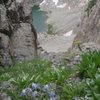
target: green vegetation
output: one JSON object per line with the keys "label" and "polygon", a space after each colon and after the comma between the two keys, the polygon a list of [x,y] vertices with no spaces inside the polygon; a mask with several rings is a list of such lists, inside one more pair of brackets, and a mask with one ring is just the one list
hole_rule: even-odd
{"label": "green vegetation", "polygon": [[54,24],[48,24],[47,28],[48,26],[47,34],[51,35],[55,35],[56,33],[56,28],[55,28]]}
{"label": "green vegetation", "polygon": [[[24,100],[19,96],[22,90],[27,87],[30,87],[32,83],[32,82],[37,83],[39,83],[43,85],[45,84],[54,83],[57,85],[61,84],[65,80],[70,77],[70,76],[72,73],[72,71],[68,68],[64,66],[56,68],[52,68],[51,65],[52,64],[48,61],[38,60],[39,61],[25,62],[17,64],[14,66],[8,69],[2,68],[0,70],[0,81],[1,83],[5,81],[9,81],[11,84],[10,88],[8,89],[3,89],[1,90],[6,91],[12,96],[14,100],[18,100],[17,98],[19,97],[19,99]],[[13,89],[11,88],[14,87]]]}
{"label": "green vegetation", "polygon": [[86,89],[87,95],[89,99],[90,100],[100,100],[100,68],[98,68],[94,75],[95,76],[92,75],[90,76],[93,76],[93,78],[91,77],[92,78],[87,78],[86,81],[86,85],[87,85]]}
{"label": "green vegetation", "polygon": [[81,55],[81,59],[79,63],[77,65],[79,73],[79,77],[84,78],[91,77],[95,76],[94,75],[97,71],[97,70],[100,66],[100,51],[89,51],[88,53],[84,53]]}
{"label": "green vegetation", "polygon": [[[1,92],[5,92],[13,98],[13,100],[56,100],[99,100],[100,96],[100,51],[91,51],[87,53],[83,53],[80,58],[80,60],[76,66],[77,67],[69,68],[67,65],[67,63],[63,62],[57,67],[50,67],[52,66],[51,62],[43,60],[36,60],[28,62],[22,62],[13,66],[10,68],[0,68],[0,90]],[[10,83],[9,87],[3,87],[2,84],[4,82],[8,82]],[[48,98],[52,98],[53,99],[48,99]]]}
{"label": "green vegetation", "polygon": [[89,99],[90,100],[99,100],[100,98],[100,51],[90,51],[87,53],[85,53],[81,55],[81,59],[78,65],[78,68],[79,76],[81,79],[86,81],[86,93]]}

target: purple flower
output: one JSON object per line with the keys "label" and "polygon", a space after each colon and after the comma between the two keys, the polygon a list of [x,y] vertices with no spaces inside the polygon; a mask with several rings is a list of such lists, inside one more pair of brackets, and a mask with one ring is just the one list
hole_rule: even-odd
{"label": "purple flower", "polygon": [[32,89],[33,91],[36,90],[40,89],[40,84],[38,83],[39,84],[33,83],[32,84]]}
{"label": "purple flower", "polygon": [[57,100],[57,98],[55,97],[53,97],[48,100]]}
{"label": "purple flower", "polygon": [[85,95],[85,100],[89,100],[90,99],[86,96]]}
{"label": "purple flower", "polygon": [[55,92],[50,92],[49,95],[50,98],[56,97],[56,96]]}
{"label": "purple flower", "polygon": [[27,90],[23,89],[20,95],[21,96],[26,96],[26,91]]}
{"label": "purple flower", "polygon": [[23,89],[20,95],[21,96],[26,96],[27,94],[32,92],[31,88],[27,88]]}
{"label": "purple flower", "polygon": [[44,84],[43,91],[45,92],[49,92],[50,90],[50,85],[46,84],[45,86]]}
{"label": "purple flower", "polygon": [[49,93],[49,97],[50,99],[48,100],[57,100],[57,98],[55,92],[51,92]]}
{"label": "purple flower", "polygon": [[32,97],[34,98],[40,95],[39,94],[37,91],[33,91],[35,92],[32,92]]}
{"label": "purple flower", "polygon": [[78,98],[77,97],[73,97],[73,99],[71,100],[78,100]]}

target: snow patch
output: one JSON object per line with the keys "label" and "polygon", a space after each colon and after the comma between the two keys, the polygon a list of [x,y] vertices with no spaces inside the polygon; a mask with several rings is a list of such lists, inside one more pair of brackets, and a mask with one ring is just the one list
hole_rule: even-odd
{"label": "snow patch", "polygon": [[56,6],[58,4],[59,0],[53,0],[53,1],[55,4]]}
{"label": "snow patch", "polygon": [[73,34],[73,30],[70,31],[64,34],[65,37],[71,36]]}
{"label": "snow patch", "polygon": [[64,8],[66,5],[66,3],[65,3],[61,5],[56,6],[59,8]]}
{"label": "snow patch", "polygon": [[68,6],[68,9],[71,10],[71,8],[72,7]]}
{"label": "snow patch", "polygon": [[44,1],[40,3],[40,6],[44,5],[45,3],[46,5],[46,0],[42,0]]}

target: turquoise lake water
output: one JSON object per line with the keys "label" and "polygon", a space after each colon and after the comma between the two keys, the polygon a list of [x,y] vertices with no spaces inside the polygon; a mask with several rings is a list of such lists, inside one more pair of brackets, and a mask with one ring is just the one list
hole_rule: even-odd
{"label": "turquoise lake water", "polygon": [[46,17],[46,13],[45,12],[40,10],[39,6],[34,6],[32,10],[33,20],[33,24],[35,27],[37,31],[37,32],[41,33],[39,32],[45,32],[46,30],[46,23],[45,25]]}

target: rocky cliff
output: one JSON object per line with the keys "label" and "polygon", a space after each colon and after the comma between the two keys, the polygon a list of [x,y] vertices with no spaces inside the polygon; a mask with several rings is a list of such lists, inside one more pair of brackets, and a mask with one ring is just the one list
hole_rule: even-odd
{"label": "rocky cliff", "polygon": [[39,3],[43,0],[0,0],[0,65],[11,65],[12,63],[12,62],[16,61],[31,60],[35,58],[37,54],[37,34],[35,29],[33,25],[32,24],[32,7],[34,3]]}
{"label": "rocky cliff", "polygon": [[80,23],[75,31],[75,32],[77,35],[75,39],[76,40],[81,40],[79,41],[83,44],[84,43],[94,43],[100,47],[100,0],[97,0],[97,2],[89,11],[85,11],[85,13],[83,17],[82,16],[82,20],[81,23]]}

